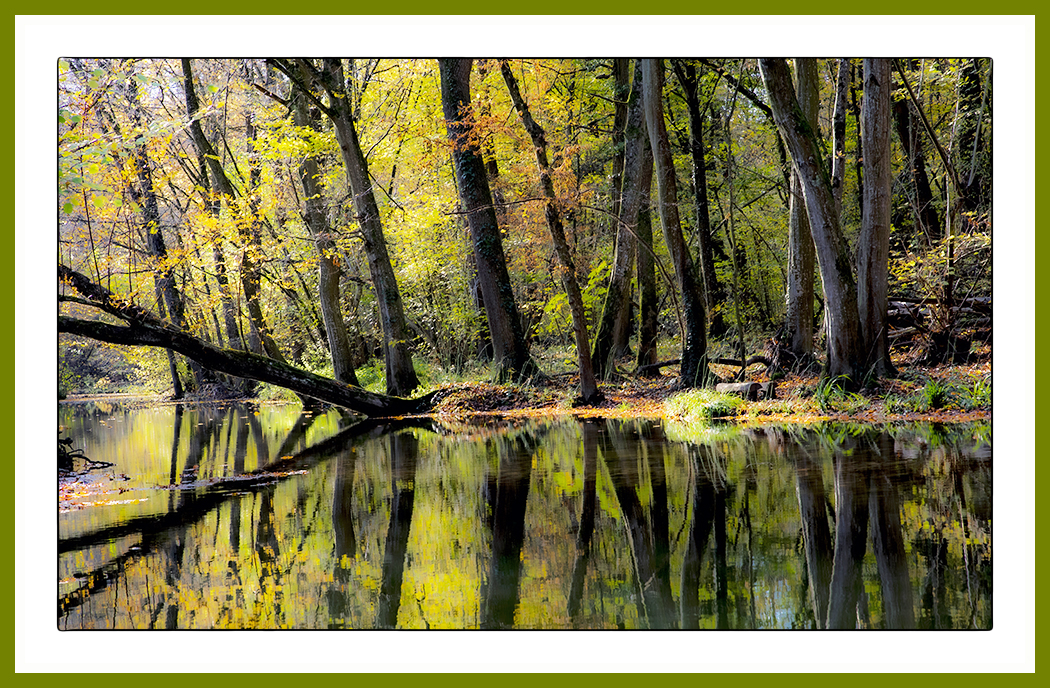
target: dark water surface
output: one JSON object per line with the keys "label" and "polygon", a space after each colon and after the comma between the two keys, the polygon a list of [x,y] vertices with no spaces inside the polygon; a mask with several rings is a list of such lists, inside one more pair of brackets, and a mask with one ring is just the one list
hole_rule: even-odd
{"label": "dark water surface", "polygon": [[86,456],[115,465],[82,475],[67,490],[59,514],[58,623],[60,629],[426,629],[522,628],[527,629],[773,629],[852,628],[985,629],[991,626],[991,435],[989,425],[796,426],[752,428],[622,420],[421,420],[356,424],[336,412],[304,417],[292,406],[167,406],[145,409],[95,402],[60,405],[60,424]]}

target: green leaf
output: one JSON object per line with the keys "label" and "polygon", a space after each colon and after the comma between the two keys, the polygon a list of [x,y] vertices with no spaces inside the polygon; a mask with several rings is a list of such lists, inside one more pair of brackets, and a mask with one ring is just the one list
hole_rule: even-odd
{"label": "green leaf", "polygon": [[67,214],[71,214],[73,211],[73,205],[72,203],[67,201],[63,206],[63,212]]}

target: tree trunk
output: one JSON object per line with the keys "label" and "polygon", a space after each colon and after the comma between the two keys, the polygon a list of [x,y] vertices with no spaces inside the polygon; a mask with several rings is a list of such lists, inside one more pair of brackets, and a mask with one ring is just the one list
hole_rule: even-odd
{"label": "tree trunk", "polygon": [[676,180],[663,112],[662,94],[663,80],[663,64],[661,59],[644,59],[643,63],[643,93],[647,127],[654,160],[654,171],[657,182],[660,213],[664,237],[673,261],[682,299],[685,321],[682,325],[682,355],[680,384],[685,387],[703,386],[710,377],[706,359],[706,320],[693,265],[682,232],[678,213]]}
{"label": "tree trunk", "polygon": [[[360,228],[381,319],[384,337],[383,343],[387,394],[404,396],[420,385],[414,369],[409,348],[410,332],[405,318],[401,297],[388,253],[379,210],[373,191],[366,161],[358,140],[346,91],[341,60],[326,58],[320,80],[329,96],[328,114],[335,126],[336,135],[348,176],[355,214]],[[305,61],[299,60],[300,67],[308,66]]]}
{"label": "tree trunk", "polygon": [[[322,193],[318,180],[320,175],[317,160],[312,156],[308,156],[299,164],[299,174],[304,193],[304,208],[305,224],[313,237],[318,255],[318,295],[333,367],[335,378],[350,385],[360,386],[354,369],[348,335],[341,308],[340,278],[341,272],[335,257],[336,248],[332,230],[327,220]],[[296,87],[294,96],[294,123],[300,127],[317,129],[310,115],[305,95]]]}
{"label": "tree trunk", "polygon": [[695,67],[690,63],[683,64],[681,60],[674,60],[674,67],[677,78],[684,91],[689,116],[690,142],[693,176],[693,187],[696,209],[696,233],[700,255],[699,263],[704,296],[706,313],[710,318],[710,336],[719,337],[727,331],[721,306],[725,299],[725,291],[718,281],[715,270],[713,245],[714,239],[711,231],[703,131],[703,113],[700,108],[697,79]]}
{"label": "tree trunk", "polygon": [[[636,61],[634,84],[628,110],[623,184],[613,265],[608,288],[595,337],[594,362],[597,376],[606,380],[615,370],[615,359],[622,354],[626,341],[619,341],[618,333],[629,333],[628,318],[631,308],[631,270],[639,250],[637,245],[641,206],[649,193],[653,166],[651,149],[647,137],[641,89],[641,73],[640,62]],[[644,258],[649,261],[651,270],[651,255]],[[649,232],[651,245],[651,226]]]}
{"label": "tree trunk", "polygon": [[[654,260],[652,251],[653,247],[653,237],[649,199],[652,179],[650,174],[646,184],[637,224],[638,245],[637,262],[637,278],[639,286],[639,334],[636,364],[639,370],[657,363],[658,311],[658,303]],[[659,375],[658,368],[654,374]]]}
{"label": "tree trunk", "polygon": [[926,155],[917,135],[917,128],[913,120],[913,106],[907,99],[893,100],[893,114],[897,132],[903,151],[913,188],[914,208],[916,223],[930,245],[939,241],[943,234],[943,226],[934,202],[933,194],[927,170]]}
{"label": "tree trunk", "polygon": [[59,317],[58,330],[114,344],[137,346],[158,346],[172,349],[198,362],[206,368],[238,377],[270,383],[293,391],[303,396],[316,398],[369,416],[386,417],[425,412],[432,406],[437,393],[432,393],[413,400],[374,393],[305,371],[267,357],[253,353],[220,348],[167,325],[139,307],[125,304],[117,297],[79,273],[59,264],[59,278],[69,283],[95,307],[126,322],[126,327],[97,321],[90,321],[64,316]]}
{"label": "tree trunk", "polygon": [[[232,212],[238,212],[233,202],[239,194],[227,176],[213,147],[204,134],[197,114],[200,108],[195,90],[190,59],[183,58],[182,62],[187,113],[190,118],[190,133],[199,154],[207,162],[213,183],[225,200]],[[241,229],[242,251],[241,282],[252,326],[258,332],[264,334],[268,331],[265,324],[261,319],[261,307],[258,301],[258,276],[251,236]],[[277,347],[273,345],[266,351],[277,360],[284,360]],[[261,336],[261,343],[265,343],[266,338]],[[254,218],[250,224],[255,225]]]}
{"label": "tree trunk", "polygon": [[[814,245],[810,230],[810,225],[798,171],[793,168],[790,202],[786,312],[785,317],[785,338],[790,351],[801,365],[808,365],[813,358],[814,249]],[[799,100],[803,116],[811,125],[815,134],[819,135],[816,124],[819,104],[819,86],[816,61],[813,57],[795,60]]]}
{"label": "tree trunk", "polygon": [[242,287],[251,328],[249,341],[252,349],[258,353],[263,353],[279,361],[285,362],[285,359],[272,335],[263,313],[261,298],[261,269],[259,264],[262,254],[258,205],[258,191],[261,175],[254,147],[256,132],[252,115],[246,117],[247,154],[249,161],[249,179],[248,206],[250,217],[247,224],[238,223],[242,245],[241,276]]}
{"label": "tree trunk", "polygon": [[846,115],[850,83],[852,74],[850,60],[845,58],[839,60],[836,87],[836,95],[833,114],[833,136],[832,187],[836,211],[841,223],[841,204],[844,185],[846,160],[845,149],[846,127]]}
{"label": "tree trunk", "polygon": [[628,122],[628,104],[631,93],[629,78],[630,59],[626,58],[616,58],[612,60],[614,113],[612,137],[614,149],[612,174],[610,176],[611,215],[618,219],[621,215],[620,207],[622,202],[623,186],[623,174],[626,163],[625,156]]}
{"label": "tree trunk", "polygon": [[825,319],[828,327],[826,374],[830,376],[846,376],[854,386],[861,381],[862,370],[859,342],[860,335],[855,283],[852,275],[847,244],[841,232],[828,173],[821,161],[819,146],[814,131],[803,115],[794,93],[786,63],[781,59],[761,59],[760,64],[779,129],[788,146],[802,183],[825,299]]}
{"label": "tree trunk", "polygon": [[477,272],[492,344],[498,381],[524,381],[537,370],[527,351],[524,332],[507,269],[501,236],[486,175],[485,165],[479,150],[470,140],[473,124],[470,108],[469,78],[472,61],[468,59],[440,59],[439,63],[443,108],[449,139],[453,145],[453,157],[459,195],[470,229]]}
{"label": "tree trunk", "polygon": [[887,327],[889,240],[892,179],[890,141],[890,104],[892,97],[890,61],[886,59],[864,59],[864,95],[863,118],[865,195],[863,218],[857,253],[858,273],[858,309],[861,333],[861,351],[865,356],[864,367],[880,377],[892,376],[896,373],[889,356]]}
{"label": "tree trunk", "polygon": [[541,187],[545,198],[545,218],[560,265],[560,280],[566,293],[571,312],[579,367],[581,398],[584,403],[590,404],[604,398],[598,389],[592,362],[585,307],[577,278],[575,264],[565,234],[557,204],[551,171],[547,155],[544,129],[532,118],[528,107],[521,95],[515,78],[507,62],[502,62],[501,71],[514,104],[532,141],[540,174]]}

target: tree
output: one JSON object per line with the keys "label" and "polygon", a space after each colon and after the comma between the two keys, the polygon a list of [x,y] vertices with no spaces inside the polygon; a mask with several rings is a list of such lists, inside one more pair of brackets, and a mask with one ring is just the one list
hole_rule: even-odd
{"label": "tree", "polygon": [[[257,217],[246,217],[244,222],[236,222],[242,243],[241,268],[241,284],[252,329],[257,336],[256,352],[264,351],[270,357],[283,362],[283,355],[270,334],[263,315],[259,291],[260,274],[257,263]],[[182,59],[185,97],[192,138],[200,156],[204,158],[211,172],[211,177],[232,214],[243,214],[244,210],[234,200],[245,195],[238,192],[227,175],[215,150],[203,132],[198,115],[200,108],[195,89],[190,59]]]}
{"label": "tree", "polygon": [[651,250],[651,225],[649,229],[649,245],[639,249],[647,254],[642,256],[637,245],[643,203],[649,196],[653,166],[652,150],[648,140],[641,90],[641,62],[636,60],[633,85],[628,107],[624,163],[620,208],[612,269],[609,284],[595,336],[594,353],[596,375],[606,380],[615,370],[614,360],[624,352],[617,342],[626,340],[627,316],[631,310],[631,271],[637,254],[639,264],[649,260],[651,269],[651,256],[646,252]]}
{"label": "tree", "polygon": [[865,367],[881,377],[893,376],[895,372],[889,356],[887,324],[890,215],[892,179],[890,153],[890,105],[892,90],[890,61],[886,59],[864,59],[863,144],[865,153],[863,163],[865,184],[862,227],[857,249],[858,277],[858,311],[860,319],[861,349],[865,356]]}
{"label": "tree", "polygon": [[788,147],[801,180],[825,298],[825,320],[827,324],[827,358],[825,374],[832,377],[845,376],[854,386],[860,382],[863,371],[860,350],[860,328],[856,296],[857,292],[850,265],[848,249],[840,228],[832,191],[830,176],[823,163],[815,131],[803,113],[795,94],[786,62],[782,59],[760,59],[760,67],[769,95],[777,126]]}
{"label": "tree", "polygon": [[672,258],[683,305],[682,344],[680,383],[686,387],[703,386],[710,377],[707,367],[705,314],[693,263],[683,236],[678,211],[677,186],[662,104],[663,62],[658,59],[642,59],[644,108],[650,143],[653,152],[654,168],[658,191],[657,195],[664,238]]}
{"label": "tree", "polygon": [[515,78],[508,62],[502,61],[501,72],[506,83],[513,102],[533,143],[542,188],[545,199],[545,217],[560,265],[560,280],[567,296],[571,312],[579,367],[581,400],[588,405],[604,398],[598,389],[592,364],[586,315],[582,294],[576,276],[575,264],[566,238],[559,211],[547,154],[547,144],[544,130],[533,118],[527,105],[521,95]]}
{"label": "tree", "polygon": [[470,75],[472,59],[439,59],[442,105],[454,163],[459,196],[470,230],[480,286],[492,345],[496,376],[499,381],[522,381],[532,376],[536,369],[529,356],[521,320],[508,273],[501,235],[481,153],[472,136],[473,125],[470,102]]}
{"label": "tree", "polygon": [[[814,250],[814,246],[797,167],[792,170],[791,181],[786,308],[784,337],[788,349],[798,363],[804,366],[813,361]],[[819,102],[819,89],[816,60],[812,58],[795,60],[799,102],[806,121],[813,123],[815,134]]]}
{"label": "tree", "polygon": [[711,318],[710,333],[711,337],[719,337],[727,331],[721,305],[725,298],[725,292],[716,275],[713,244],[714,240],[711,228],[703,131],[704,125],[704,112],[700,105],[696,68],[692,62],[673,59],[672,63],[678,81],[684,93],[689,114],[690,152],[693,173],[692,181],[696,210],[696,231],[706,313]]}
{"label": "tree", "polygon": [[[360,386],[353,366],[349,340],[341,309],[340,270],[335,258],[336,247],[333,238],[333,231],[328,222],[322,191],[318,179],[320,175],[318,160],[313,154],[306,154],[299,166],[299,175],[304,194],[303,200],[305,223],[314,239],[318,255],[318,297],[324,322],[335,378],[348,384]],[[316,123],[310,114],[308,100],[300,84],[294,84],[292,100],[294,121],[297,126],[310,131],[316,129]],[[304,83],[308,83],[308,75],[300,73]]]}
{"label": "tree", "polygon": [[328,96],[327,106],[315,99],[315,103],[329,117],[334,126],[342,158],[346,168],[356,219],[359,225],[382,323],[386,387],[389,395],[406,395],[420,385],[413,365],[409,348],[410,334],[404,312],[401,296],[388,253],[379,208],[374,194],[367,161],[359,143],[350,102],[346,89],[342,61],[338,59],[326,58],[320,71],[307,60],[297,60],[299,69],[310,75],[314,83],[322,87]]}

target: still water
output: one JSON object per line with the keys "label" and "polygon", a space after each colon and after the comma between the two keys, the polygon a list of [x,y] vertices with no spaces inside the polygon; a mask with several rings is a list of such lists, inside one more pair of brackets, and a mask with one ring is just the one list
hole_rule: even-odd
{"label": "still water", "polygon": [[88,458],[114,464],[84,473],[65,485],[59,507],[58,626],[62,629],[651,629],[788,629],[849,628],[987,629],[991,624],[991,435],[989,425],[833,425],[748,428],[637,420],[575,419],[410,420],[360,423],[334,412],[302,416],[291,406],[194,405],[145,408],[94,402],[61,404],[59,423]]}

